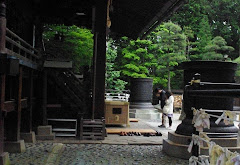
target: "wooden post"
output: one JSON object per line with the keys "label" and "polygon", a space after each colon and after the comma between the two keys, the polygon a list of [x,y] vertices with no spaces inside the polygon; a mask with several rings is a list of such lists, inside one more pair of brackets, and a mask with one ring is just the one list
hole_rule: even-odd
{"label": "wooden post", "polygon": [[98,35],[95,38],[94,51],[94,55],[97,56],[93,59],[96,59],[96,63],[93,64],[95,69],[93,70],[95,78],[94,76],[95,81],[93,83],[93,93],[95,94],[93,102],[93,111],[95,116],[94,117],[99,119],[103,117],[104,117],[104,109],[105,89],[105,76],[106,56],[106,30],[107,10],[107,4],[108,0],[105,0],[101,1],[96,1],[96,16],[95,21],[96,19],[94,31],[95,36]]}
{"label": "wooden post", "polygon": [[[4,135],[4,119],[3,112],[4,108],[5,94],[5,84],[6,74],[4,73],[2,74],[0,74],[0,157],[3,153]],[[0,56],[5,53],[5,47],[6,25],[6,9],[5,2],[6,1],[2,0],[0,2]]]}
{"label": "wooden post", "polygon": [[42,102],[42,106],[43,120],[43,126],[46,126],[47,124],[47,107],[46,109],[47,101],[47,72],[45,69],[43,72],[43,86],[42,90],[43,88],[42,94],[42,98],[43,98]]}
{"label": "wooden post", "polygon": [[6,76],[5,74],[1,74],[0,79],[0,154],[1,156],[3,152],[4,140],[4,119],[3,112],[4,108],[5,94],[5,80]]}
{"label": "wooden post", "polygon": [[6,34],[6,11],[5,0],[0,0],[0,53],[2,54],[6,53],[5,50]]}
{"label": "wooden post", "polygon": [[21,104],[22,88],[22,78],[23,74],[22,67],[21,65],[19,69],[18,84],[18,93],[16,101],[17,105],[17,114],[18,112],[17,119],[17,137],[16,139],[17,141],[20,140],[20,134],[21,118],[21,111],[22,107]]}
{"label": "wooden post", "polygon": [[28,95],[29,93],[28,101],[29,115],[29,132],[32,132],[32,110],[33,104],[32,106],[33,102],[32,100],[33,94],[33,70],[30,71],[29,80],[29,91]]}
{"label": "wooden post", "polygon": [[13,83],[12,89],[15,85],[16,89],[15,88],[16,93],[15,98],[16,106],[15,111],[9,112],[6,118],[6,126],[5,124],[6,130],[6,140],[9,141],[18,141],[20,140],[20,136],[21,120],[21,111],[22,107],[21,104],[22,86],[22,67],[20,66],[19,70],[19,74],[16,78],[16,83]]}
{"label": "wooden post", "polygon": [[25,96],[27,96],[27,102],[28,104],[27,109],[23,109],[22,111],[21,118],[21,133],[28,133],[32,132],[32,112],[33,104],[32,100],[33,94],[33,70],[29,70],[31,71],[28,71],[28,77],[26,83],[24,80],[23,83],[23,89],[26,89],[26,93]]}

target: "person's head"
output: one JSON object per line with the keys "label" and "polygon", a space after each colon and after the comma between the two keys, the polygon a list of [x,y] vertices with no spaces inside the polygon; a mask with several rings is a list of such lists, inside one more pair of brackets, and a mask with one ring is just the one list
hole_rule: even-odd
{"label": "person's head", "polygon": [[170,91],[166,91],[165,95],[166,97],[167,100],[172,94],[172,92]]}
{"label": "person's head", "polygon": [[159,97],[161,92],[162,92],[163,89],[161,88],[156,88],[154,91],[155,95],[158,97]]}

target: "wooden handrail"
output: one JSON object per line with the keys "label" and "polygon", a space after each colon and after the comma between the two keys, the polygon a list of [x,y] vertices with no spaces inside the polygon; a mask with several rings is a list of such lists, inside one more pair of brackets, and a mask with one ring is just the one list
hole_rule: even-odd
{"label": "wooden handrail", "polygon": [[29,44],[21,38],[16,34],[12,32],[12,31],[7,28],[6,29],[6,33],[8,33],[12,36],[16,38],[21,42],[25,44],[27,46],[32,50],[33,50],[33,51],[38,53],[38,50],[34,48]]}
{"label": "wooden handrail", "polygon": [[6,51],[8,55],[15,57],[22,61],[21,64],[25,65],[32,68],[37,69],[39,60],[41,58],[39,55],[39,51],[32,46],[17,35],[7,28],[6,29]]}
{"label": "wooden handrail", "polygon": [[16,46],[22,50],[26,52],[32,56],[38,59],[40,58],[40,57],[33,53],[29,50],[18,43],[16,41],[12,40],[8,37],[6,37],[6,41],[7,41]]}

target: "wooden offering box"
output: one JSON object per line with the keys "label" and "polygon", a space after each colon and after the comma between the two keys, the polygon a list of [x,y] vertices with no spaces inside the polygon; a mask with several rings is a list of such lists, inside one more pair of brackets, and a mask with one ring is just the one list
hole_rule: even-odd
{"label": "wooden offering box", "polygon": [[117,101],[105,101],[105,124],[114,124],[118,125],[127,124],[125,125],[129,126],[129,102]]}

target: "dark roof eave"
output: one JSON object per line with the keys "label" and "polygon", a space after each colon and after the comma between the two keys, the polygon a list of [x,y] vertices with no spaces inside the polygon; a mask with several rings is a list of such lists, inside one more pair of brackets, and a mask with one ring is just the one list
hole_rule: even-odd
{"label": "dark roof eave", "polygon": [[158,13],[155,16],[144,28],[138,35],[139,37],[143,39],[152,31],[165,20],[170,17],[171,13],[172,14],[180,7],[184,4],[185,0],[171,0],[162,7],[162,10]]}

